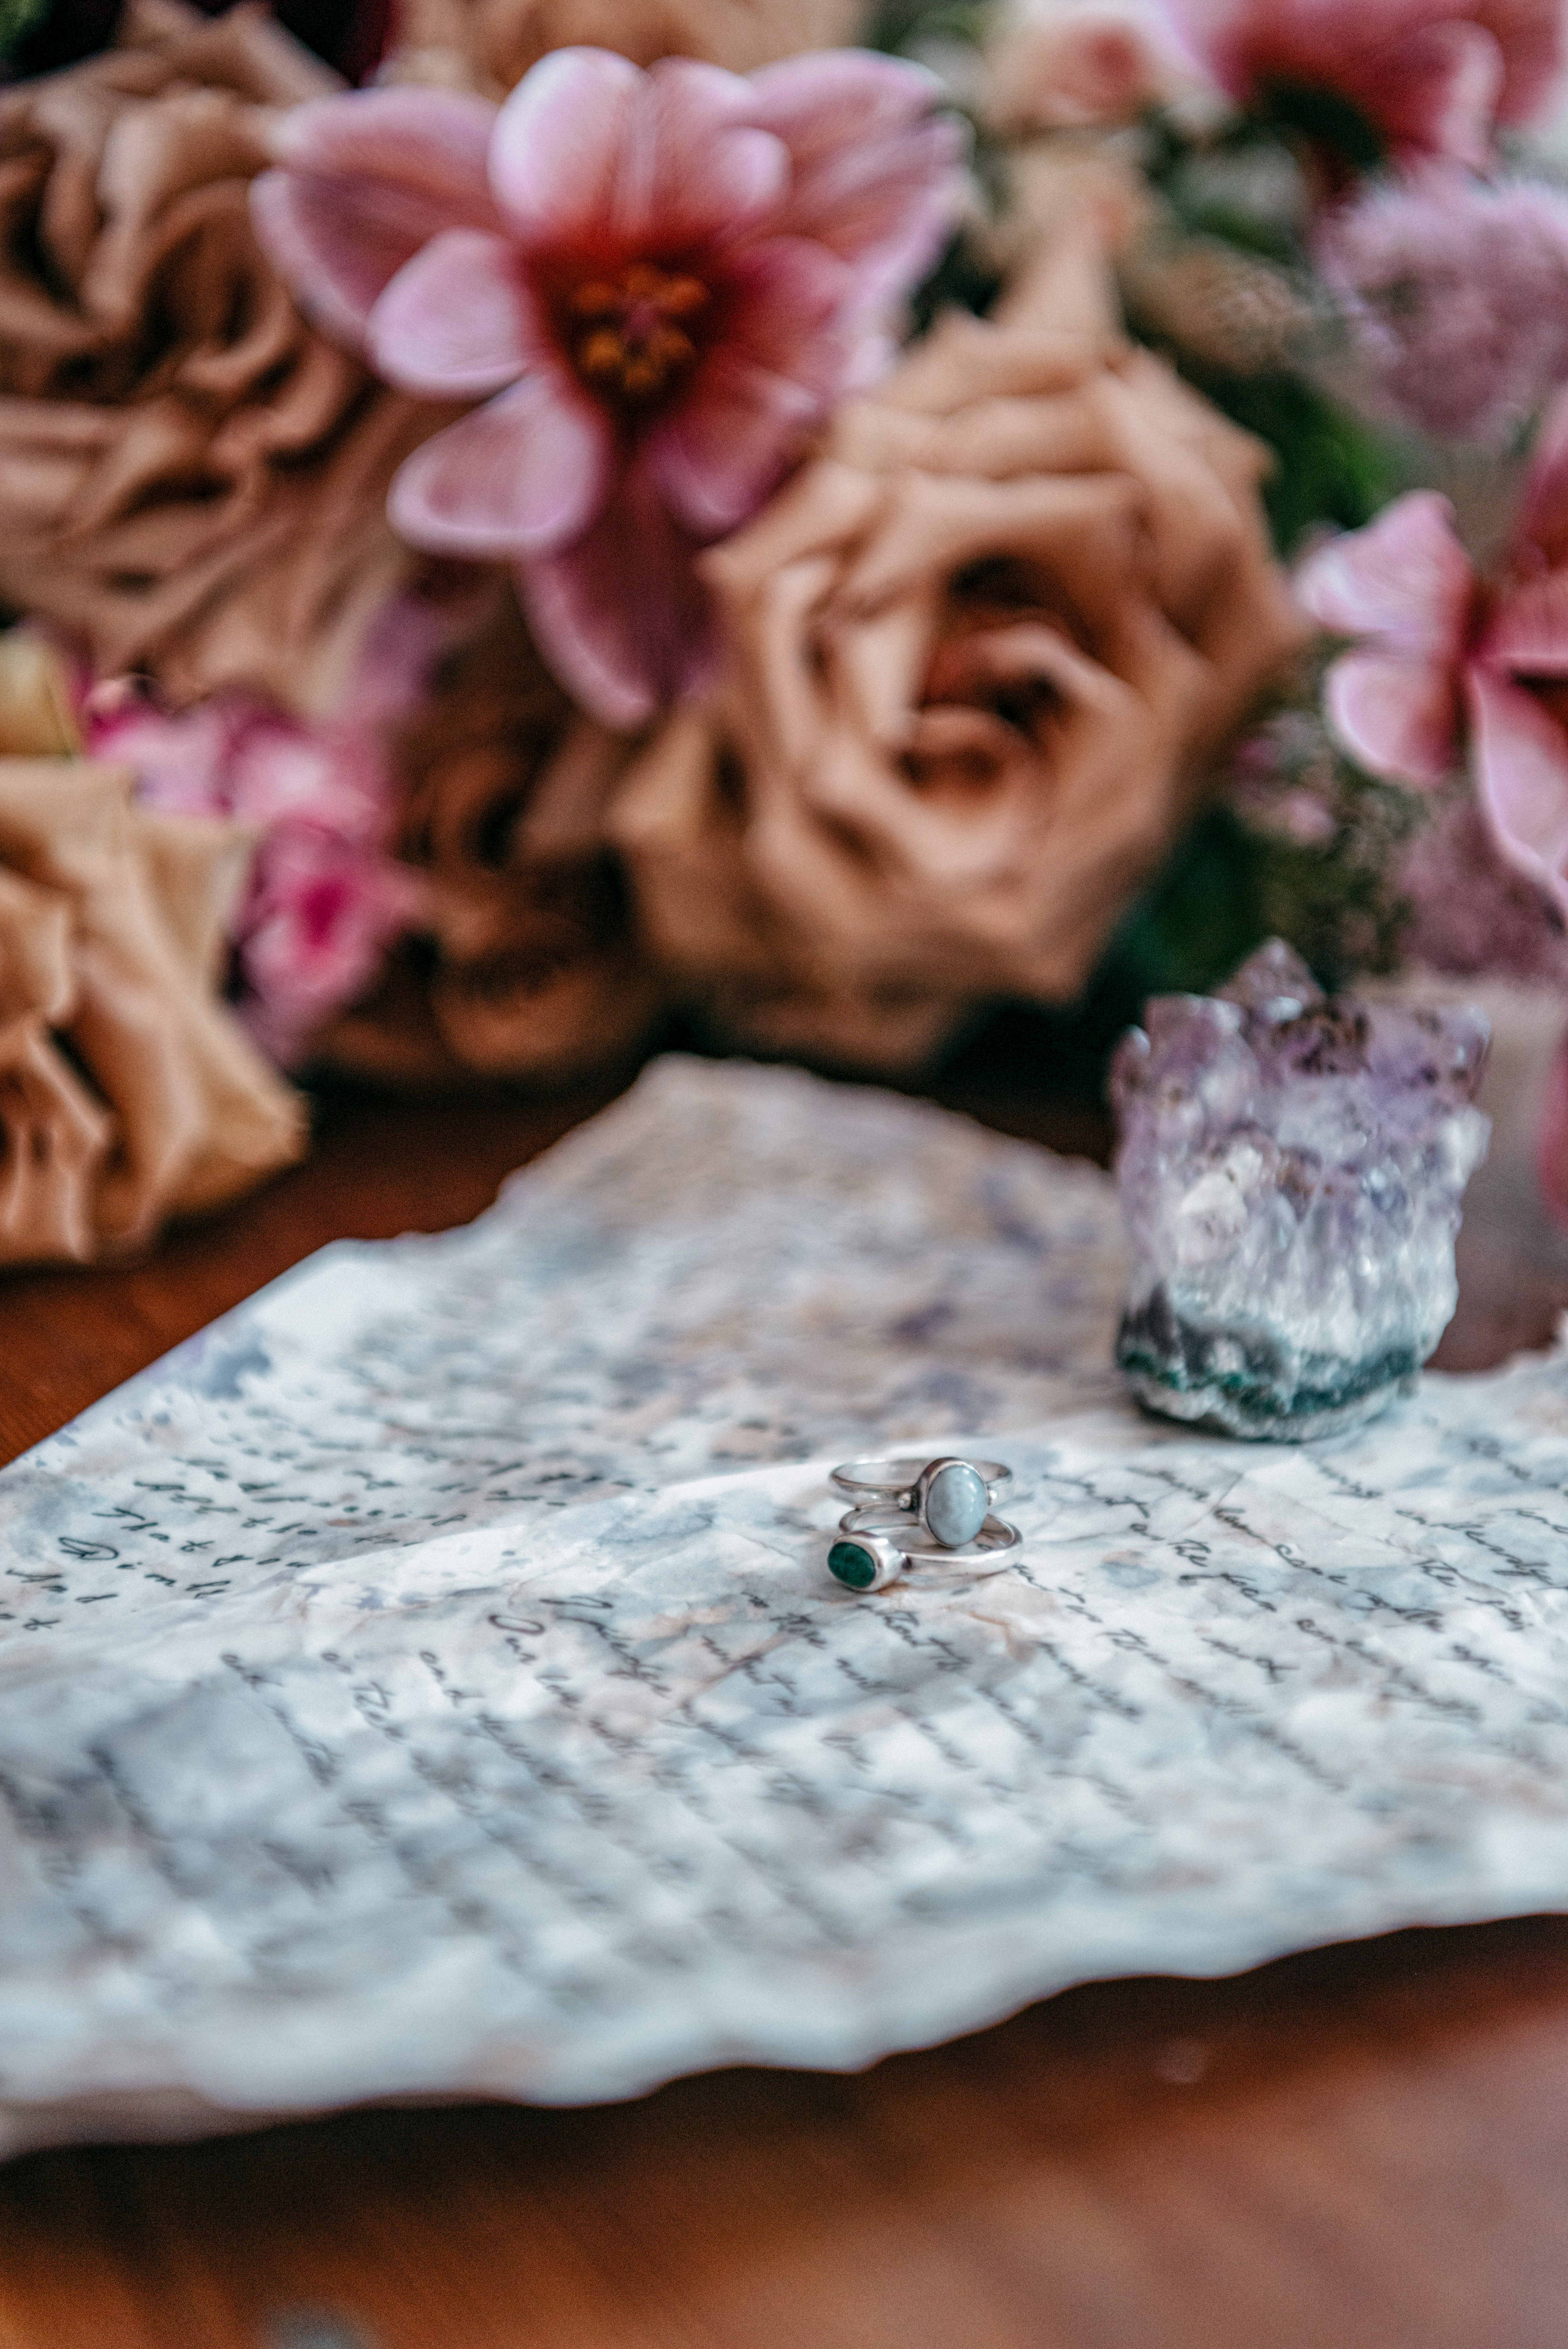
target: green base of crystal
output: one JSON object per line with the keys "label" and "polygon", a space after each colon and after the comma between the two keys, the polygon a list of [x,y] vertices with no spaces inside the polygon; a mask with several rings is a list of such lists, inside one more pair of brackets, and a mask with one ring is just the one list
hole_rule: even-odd
{"label": "green base of crystal", "polygon": [[1300,1443],[1342,1433],[1372,1419],[1413,1387],[1421,1364],[1411,1346],[1395,1347],[1351,1363],[1309,1355],[1293,1361],[1277,1341],[1260,1330],[1213,1330],[1196,1327],[1173,1311],[1163,1288],[1156,1288],[1140,1307],[1123,1317],[1115,1356],[1136,1398],[1152,1413],[1247,1440]]}

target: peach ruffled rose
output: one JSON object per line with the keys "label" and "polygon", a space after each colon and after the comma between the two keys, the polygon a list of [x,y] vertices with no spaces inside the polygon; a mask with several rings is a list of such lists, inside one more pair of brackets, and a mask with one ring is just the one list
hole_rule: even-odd
{"label": "peach ruffled rose", "polygon": [[1108,129],[1132,122],[1148,109],[1175,98],[1184,86],[1183,64],[1160,8],[1150,0],[1015,0],[997,23],[986,58],[985,97],[987,116],[1003,134],[1072,129]]}
{"label": "peach ruffled rose", "polygon": [[993,322],[950,316],[876,393],[840,412],[828,450],[762,516],[705,559],[727,623],[727,678],[707,709],[677,716],[628,777],[611,814],[651,950],[706,998],[732,1036],[887,1068],[910,1067],[979,999],[1002,993],[1065,1000],[1080,991],[1119,917],[1200,802],[1217,751],[1293,656],[1304,627],[1271,553],[1257,492],[1264,452],[1119,332],[1098,246],[1086,230],[1015,290]]}
{"label": "peach ruffled rose", "polygon": [[443,666],[428,705],[403,731],[396,753],[401,803],[397,850],[422,882],[418,936],[392,959],[376,992],[326,1032],[317,1050],[335,1066],[383,1080],[441,1086],[476,1078],[560,1083],[611,1065],[634,1053],[664,1008],[667,992],[634,937],[621,873],[605,839],[604,812],[633,746],[577,709],[542,664],[510,595],[495,616]]}
{"label": "peach ruffled rose", "polygon": [[254,243],[248,184],[266,163],[265,129],[275,110],[337,88],[335,78],[251,7],[211,24],[170,0],[134,0],[118,48],[0,93],[0,599],[67,630],[98,674],[143,671],[175,706],[225,687],[265,694],[312,714],[331,706],[375,615],[417,564],[385,521],[386,489],[398,464],[447,415],[384,388],[306,324]]}
{"label": "peach ruffled rose", "polygon": [[303,1154],[305,1129],[300,1103],[252,1049],[218,998],[226,911],[242,880],[251,843],[232,826],[149,813],[132,804],[129,771],[79,758],[51,657],[24,636],[0,639],[0,1265],[88,1259],[144,1244],[165,1219],[218,1206]]}
{"label": "peach ruffled rose", "polygon": [[424,80],[503,95],[549,51],[570,47],[599,47],[619,52],[643,67],[670,56],[690,57],[742,74],[790,55],[852,41],[867,11],[857,0],[407,0],[398,16],[397,49],[382,78]]}

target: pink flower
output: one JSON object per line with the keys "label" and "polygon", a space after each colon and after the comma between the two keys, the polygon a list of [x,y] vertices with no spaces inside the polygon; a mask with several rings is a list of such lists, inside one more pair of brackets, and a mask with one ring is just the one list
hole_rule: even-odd
{"label": "pink flower", "polygon": [[933,112],[938,86],[918,67],[851,50],[793,58],[743,78],[687,59],[665,58],[646,72],[610,51],[570,47],[535,65],[499,110],[474,98],[416,88],[356,93],[306,104],[284,119],[277,170],[255,183],[257,226],[274,261],[326,326],[362,346],[387,380],[422,394],[486,402],[424,445],[397,476],[388,510],[405,537],[442,553],[515,559],[534,634],[569,687],[609,723],[632,726],[701,677],[711,656],[708,608],[692,566],[696,549],[732,531],[759,506],[817,423],[878,351],[885,311],[933,257],[955,202],[958,132]]}
{"label": "pink flower", "polygon": [[259,844],[231,928],[242,992],[235,1010],[258,1045],[283,1066],[294,1065],[323,1022],[362,993],[377,975],[388,943],[408,926],[422,905],[418,878],[387,853],[393,822],[392,780],[377,730],[418,688],[429,623],[395,608],[382,619],[353,697],[335,722],[312,726],[245,694],[225,694],[173,715],[132,690],[98,690],[85,704],[84,730],[89,752],[133,767],[143,803],[173,812],[222,815],[255,829]]}
{"label": "pink flower", "polygon": [[1480,166],[1490,154],[1494,124],[1518,125],[1544,109],[1563,63],[1563,11],[1560,0],[1166,0],[1172,16],[1196,54],[1227,91],[1241,103],[1256,103],[1280,92],[1324,94],[1354,107],[1392,151],[1408,156],[1439,156]]}
{"label": "pink flower", "polygon": [[1454,771],[1467,751],[1479,801],[1504,857],[1568,912],[1568,399],[1549,419],[1532,466],[1514,542],[1495,579],[1480,579],[1453,530],[1451,508],[1433,492],[1416,492],[1395,502],[1367,528],[1329,543],[1305,564],[1296,583],[1305,609],[1326,629],[1359,639],[1328,671],[1326,698],[1329,722],[1345,749],[1370,773],[1423,787],[1434,786]]}
{"label": "pink flower", "polygon": [[1376,186],[1359,201],[1328,213],[1315,242],[1319,272],[1348,310],[1357,353],[1379,405],[1440,439],[1470,439],[1496,443],[1534,414],[1568,375],[1568,195],[1548,186],[1481,183],[1459,170],[1431,165],[1406,181]]}

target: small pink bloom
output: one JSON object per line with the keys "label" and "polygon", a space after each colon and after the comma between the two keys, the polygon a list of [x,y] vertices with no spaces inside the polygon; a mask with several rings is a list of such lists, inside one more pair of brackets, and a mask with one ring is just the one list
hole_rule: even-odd
{"label": "small pink bloom", "polygon": [[1429,165],[1403,180],[1375,183],[1355,202],[1327,212],[1315,239],[1315,260],[1349,317],[1357,358],[1377,405],[1438,438],[1500,443],[1537,413],[1550,394],[1568,379],[1568,195],[1553,187],[1525,182],[1485,183],[1453,167]]}
{"label": "small pink bloom", "polygon": [[1480,580],[1455,534],[1448,502],[1424,492],[1398,500],[1367,528],[1328,543],[1297,574],[1304,608],[1326,630],[1360,638],[1328,671],[1325,698],[1330,724],[1347,752],[1370,772],[1426,788],[1452,772],[1467,750],[1478,799],[1506,860],[1568,912],[1568,405],[1565,398],[1549,419],[1532,467],[1515,541],[1494,580]]}
{"label": "small pink bloom", "polygon": [[235,1010],[259,1046],[284,1067],[299,1061],[316,1029],[371,984],[389,942],[409,926],[422,904],[418,877],[390,856],[393,787],[378,731],[417,692],[431,648],[429,619],[393,609],[385,615],[345,709],[334,722],[312,726],[251,697],[228,693],[173,715],[137,694],[100,690],[88,696],[82,715],[88,750],[134,768],[142,802],[171,812],[219,815],[255,830],[258,846],[232,928],[240,995]]}
{"label": "small pink bloom", "polygon": [[1544,109],[1564,62],[1562,0],[1166,0],[1172,19],[1221,86],[1243,105],[1266,100],[1271,91],[1320,92],[1349,102],[1397,155],[1442,157],[1480,166],[1491,153],[1494,124],[1519,125]]}
{"label": "small pink bloom", "polygon": [[276,170],[254,184],[257,226],[276,264],[326,326],[357,341],[387,380],[424,395],[486,402],[415,452],[394,482],[389,512],[413,543],[449,554],[515,559],[534,632],[566,683],[608,723],[632,726],[701,677],[711,656],[709,616],[691,555],[752,514],[863,362],[891,305],[933,258],[956,202],[958,132],[934,112],[938,85],[918,67],[852,50],[795,57],[744,78],[688,59],[666,58],[646,72],[609,51],[570,47],[537,64],[499,109],[452,93],[407,88],[312,101],[284,120]]}

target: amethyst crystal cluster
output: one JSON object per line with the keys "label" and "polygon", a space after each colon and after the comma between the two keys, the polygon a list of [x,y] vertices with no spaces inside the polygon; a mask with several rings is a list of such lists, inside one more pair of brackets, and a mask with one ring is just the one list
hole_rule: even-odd
{"label": "amethyst crystal cluster", "polygon": [[1479,1011],[1373,1007],[1347,996],[1326,998],[1292,949],[1276,939],[1257,951],[1217,998],[1156,998],[1117,1050],[1111,1079],[1120,1133],[1117,1166],[1122,1204],[1138,1250],[1132,1289],[1118,1340],[1118,1359],[1139,1398],[1158,1412],[1251,1438],[1296,1441],[1336,1432],[1371,1416],[1411,1383],[1452,1314],[1457,1298],[1453,1249],[1465,1184],[1486,1153],[1490,1122],[1471,1104],[1489,1046],[1489,1025]]}

